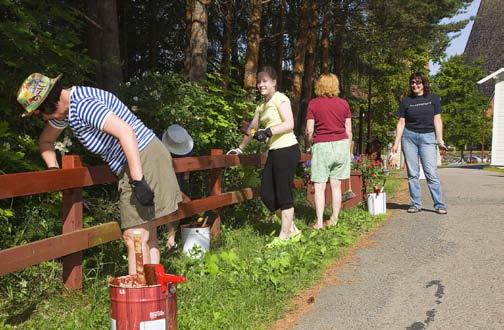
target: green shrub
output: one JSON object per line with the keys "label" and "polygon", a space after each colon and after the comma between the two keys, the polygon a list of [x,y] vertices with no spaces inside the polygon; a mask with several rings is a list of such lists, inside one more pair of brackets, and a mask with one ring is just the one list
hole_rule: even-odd
{"label": "green shrub", "polygon": [[191,82],[182,75],[174,73],[161,74],[156,72],[144,72],[142,75],[127,82],[122,90],[123,100],[144,122],[147,126],[153,129],[160,137],[169,125],[178,124],[186,128],[195,141],[193,155],[208,155],[211,148],[221,148],[225,150],[236,147],[242,136],[238,129],[241,120],[245,119],[250,120],[255,108],[255,103],[247,97],[246,92],[236,85],[232,85],[228,90],[223,88],[220,76],[213,74],[209,74],[206,80],[200,83]]}

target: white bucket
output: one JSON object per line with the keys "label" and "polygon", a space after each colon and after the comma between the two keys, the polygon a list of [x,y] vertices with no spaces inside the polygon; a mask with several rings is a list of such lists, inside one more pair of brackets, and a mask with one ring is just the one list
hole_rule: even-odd
{"label": "white bucket", "polygon": [[[208,251],[210,247],[210,227],[199,227],[193,228],[181,226],[181,238],[183,246],[183,252],[188,255],[198,258],[202,257],[204,253]],[[195,253],[192,249],[197,246],[200,252]]]}
{"label": "white bucket", "polygon": [[382,192],[377,197],[376,193],[372,193],[368,194],[367,198],[368,212],[372,215],[377,215],[386,213],[386,193]]}

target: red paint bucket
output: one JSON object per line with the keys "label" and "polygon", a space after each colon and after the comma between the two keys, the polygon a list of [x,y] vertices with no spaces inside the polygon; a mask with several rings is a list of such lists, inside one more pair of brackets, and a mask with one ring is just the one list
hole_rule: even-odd
{"label": "red paint bucket", "polygon": [[[144,286],[125,285],[126,283],[130,284],[135,282],[135,276],[129,275],[113,279],[109,284],[110,291],[112,330],[163,330],[167,329],[176,330],[176,286],[171,283],[167,283],[168,289],[163,293],[162,285]],[[166,308],[166,301],[168,301],[168,308]],[[168,300],[165,298],[168,293]]]}

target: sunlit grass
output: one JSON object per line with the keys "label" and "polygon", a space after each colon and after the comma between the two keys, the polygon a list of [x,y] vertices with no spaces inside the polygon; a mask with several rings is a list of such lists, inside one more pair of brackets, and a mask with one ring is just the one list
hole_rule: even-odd
{"label": "sunlit grass", "polygon": [[495,172],[500,173],[504,173],[504,167],[489,166],[485,166],[483,169],[487,171]]}
{"label": "sunlit grass", "polygon": [[[278,231],[280,225],[276,217],[267,215],[259,201],[252,201],[238,207],[232,212],[225,212],[231,225],[226,225],[226,218],[223,218],[222,236],[217,240],[212,241],[212,249],[201,261],[180,255],[162,260],[168,272],[186,275],[188,282],[179,286],[178,297],[178,311],[179,329],[265,329],[289,309],[289,301],[294,294],[318,281],[326,268],[336,260],[344,248],[352,244],[384,218],[371,216],[360,207],[342,211],[337,227],[316,231],[309,229],[308,225],[314,217],[314,211],[306,205],[306,193],[300,190],[296,194],[296,223],[303,232],[302,241],[279,248],[267,248],[266,244],[271,241]],[[85,274],[93,274],[93,278],[88,278],[82,293],[52,294],[39,302],[25,320],[11,323],[2,309],[11,304],[23,304],[23,301],[4,301],[0,308],[0,329],[110,329],[110,305],[104,270],[94,271],[87,269]],[[391,196],[400,186],[400,174],[392,173],[387,181],[386,190]],[[125,264],[119,253],[114,260],[105,259],[108,263]],[[108,254],[108,250],[118,245],[112,245],[94,254]],[[104,260],[94,255],[94,260]],[[88,264],[95,265],[96,261]]]}

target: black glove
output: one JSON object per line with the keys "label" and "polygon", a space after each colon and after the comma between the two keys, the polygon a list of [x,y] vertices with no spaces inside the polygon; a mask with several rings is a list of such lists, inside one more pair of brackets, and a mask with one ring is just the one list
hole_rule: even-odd
{"label": "black glove", "polygon": [[266,139],[272,136],[272,133],[270,128],[266,128],[268,129],[263,129],[257,130],[253,136],[253,138],[260,142],[262,142],[266,141]]}
{"label": "black glove", "polygon": [[142,206],[152,206],[154,203],[154,193],[150,187],[149,186],[144,177],[143,176],[141,180],[133,180],[129,182],[133,190],[133,192],[135,196]]}

